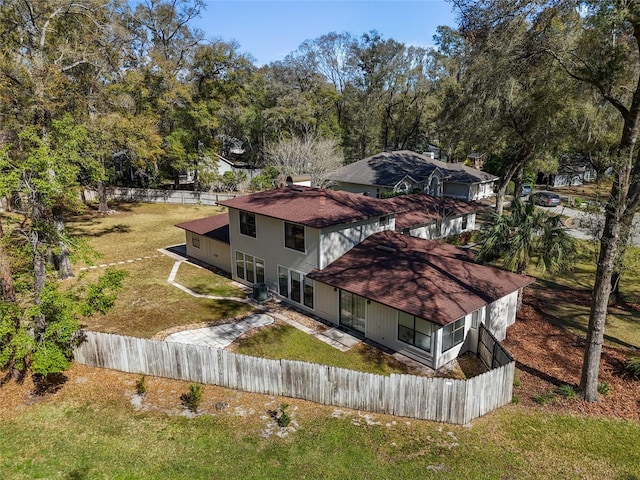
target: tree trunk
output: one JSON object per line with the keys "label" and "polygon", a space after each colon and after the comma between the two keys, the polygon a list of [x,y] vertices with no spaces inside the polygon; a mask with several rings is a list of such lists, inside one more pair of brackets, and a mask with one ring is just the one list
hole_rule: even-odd
{"label": "tree trunk", "polygon": [[496,215],[502,215],[504,210],[504,203],[506,194],[506,190],[510,181],[515,173],[524,165],[525,160],[519,160],[514,163],[506,166],[504,174],[500,178],[498,182],[498,190],[496,193]]}
{"label": "tree trunk", "polygon": [[68,248],[62,237],[64,233],[64,225],[62,209],[60,206],[56,206],[53,210],[54,227],[57,235],[57,242],[59,250],[59,253],[53,255],[53,262],[60,279],[66,279],[74,276],[71,265]]}
{"label": "tree trunk", "polygon": [[109,209],[105,182],[102,180],[100,180],[97,185],[97,192],[99,204],[98,211],[100,213],[107,213]]}
{"label": "tree trunk", "polygon": [[4,233],[2,223],[0,220],[0,301],[11,303],[16,303],[16,294],[8,256],[4,244]]}

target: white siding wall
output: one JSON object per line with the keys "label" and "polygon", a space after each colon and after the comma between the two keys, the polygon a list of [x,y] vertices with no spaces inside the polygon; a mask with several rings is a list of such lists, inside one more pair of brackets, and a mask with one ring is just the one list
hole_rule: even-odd
{"label": "white siding wall", "polygon": [[338,325],[339,291],[328,285],[317,282],[314,283],[315,302],[315,308],[314,310],[315,314],[328,321],[336,325]]}
{"label": "white siding wall", "polygon": [[199,234],[200,248],[193,247],[193,236],[197,235],[187,231],[186,234],[186,243],[187,255],[194,258],[209,264],[226,272],[231,272],[231,260],[230,247],[228,244],[214,240]]}
{"label": "white siding wall", "polygon": [[329,227],[321,230],[320,241],[320,251],[319,268],[322,269],[343,255],[355,246],[373,234],[385,230],[395,230],[395,218],[392,216],[388,216],[389,222],[387,226],[380,226],[379,221],[379,217],[374,217],[370,219],[352,224]]}
{"label": "white siding wall", "polygon": [[438,232],[436,223],[435,222],[431,224],[410,229],[409,234],[415,237],[427,239],[435,239],[461,233],[465,231],[470,231],[475,229],[475,225],[476,213],[471,213],[467,215],[467,228],[463,230],[462,225],[463,216],[445,219],[442,223],[442,231]]}
{"label": "white siding wall", "polygon": [[488,306],[487,317],[485,323],[487,327],[496,338],[497,340],[501,341],[505,339],[507,327],[515,323],[518,295],[518,290],[492,303]]}
{"label": "white siding wall", "polygon": [[[239,211],[235,209],[229,209],[230,229],[230,242],[233,247],[231,253],[232,265],[235,261],[235,250],[240,251],[265,260],[265,280],[271,289],[277,291],[277,267],[280,265],[306,274],[318,266],[319,246],[319,230],[305,226],[305,242],[306,252],[304,253],[285,248],[284,221],[256,214],[256,238],[251,237],[240,234],[239,225]],[[235,268],[231,268],[233,279],[244,282],[236,277]]]}

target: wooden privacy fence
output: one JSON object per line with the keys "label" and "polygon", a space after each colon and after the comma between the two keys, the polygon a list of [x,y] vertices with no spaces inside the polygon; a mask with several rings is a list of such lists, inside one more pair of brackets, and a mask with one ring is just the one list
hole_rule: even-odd
{"label": "wooden privacy fence", "polygon": [[[221,193],[199,192],[180,190],[147,189],[116,187],[110,187],[107,191],[107,196],[108,200],[116,200],[128,202],[160,203],[175,204],[198,204],[215,206],[219,200],[220,201],[240,196],[242,194],[236,193],[225,194]],[[86,201],[98,201],[97,192],[89,189],[85,189],[84,196]]]}
{"label": "wooden privacy fence", "polygon": [[514,361],[467,380],[446,379],[394,374],[383,376],[323,365],[287,360],[274,360],[241,355],[210,347],[150,340],[95,332],[86,332],[86,340],[74,350],[75,361],[86,365],[220,386],[252,392],[297,398],[324,404],[386,414],[458,424],[464,424],[510,402],[512,397],[512,385],[515,365]]}
{"label": "wooden privacy fence", "polygon": [[484,324],[480,324],[478,340],[478,345],[477,352],[479,357],[486,366],[490,369],[499,368],[515,361],[514,359],[485,326]]}

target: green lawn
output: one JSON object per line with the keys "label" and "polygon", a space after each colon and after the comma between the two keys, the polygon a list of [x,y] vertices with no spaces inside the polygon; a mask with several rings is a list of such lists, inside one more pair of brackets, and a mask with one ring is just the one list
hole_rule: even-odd
{"label": "green lawn", "polygon": [[383,375],[388,375],[392,373],[414,373],[410,368],[377,349],[361,343],[344,353],[325,343],[289,325],[278,325],[263,329],[253,335],[241,341],[232,349],[238,353],[266,358],[297,360],[310,362]]}
{"label": "green lawn", "polygon": [[115,399],[111,398],[72,398],[28,406],[0,424],[0,478],[7,480],[43,478],[50,479],[367,479],[538,479],[637,479],[640,471],[640,426],[636,422],[533,413],[515,406],[507,407],[466,427],[454,426],[376,415],[368,416],[369,422],[355,412],[345,412],[340,416],[332,416],[333,408],[318,406],[312,413],[298,411],[293,413],[298,429],[283,437],[263,434],[273,422],[263,410],[239,416],[231,408],[217,414],[188,418],[174,414],[135,411],[125,398]]}
{"label": "green lawn", "polygon": [[203,295],[207,295],[227,297],[245,298],[247,294],[243,289],[233,286],[228,278],[214,273],[204,268],[186,263],[180,265],[175,281],[197,293]]}

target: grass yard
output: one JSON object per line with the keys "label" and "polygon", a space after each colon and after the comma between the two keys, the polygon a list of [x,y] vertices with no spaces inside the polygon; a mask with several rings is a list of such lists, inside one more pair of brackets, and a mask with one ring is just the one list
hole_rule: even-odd
{"label": "grass yard", "polygon": [[[248,314],[253,310],[250,306],[232,301],[198,299],[168,284],[167,279],[175,262],[172,258],[159,254],[158,249],[184,242],[184,231],[174,227],[176,223],[221,212],[216,207],[151,204],[113,204],[117,213],[110,215],[100,215],[93,211],[73,218],[67,225],[71,233],[85,239],[100,256],[98,263],[126,262],[116,267],[128,272],[123,289],[119,294],[114,309],[106,315],[94,315],[85,322],[85,328],[104,332],[149,338],[162,331],[176,327],[203,323],[218,324],[236,316]],[[206,272],[219,285],[230,282],[203,269],[182,265],[180,269],[184,277],[197,279],[200,272]],[[67,280],[68,284],[96,278],[102,268],[83,272],[77,279]],[[190,276],[190,267],[197,273]],[[230,285],[227,290],[232,291]]]}
{"label": "grass yard", "polygon": [[[7,385],[7,399],[0,408],[0,479],[15,480],[38,478],[57,479],[236,479],[429,479],[637,479],[640,468],[640,425],[636,422],[533,412],[513,404],[463,427],[339,409],[297,400],[244,393],[205,385],[202,413],[193,419],[183,415],[178,396],[189,388],[187,383],[149,377],[147,394],[137,410],[131,401],[137,376],[74,365],[67,382],[56,395],[31,403],[26,395],[27,386]],[[268,412],[285,401],[293,420],[289,429],[279,429]]]}
{"label": "grass yard", "polygon": [[383,375],[388,375],[392,373],[415,373],[412,369],[377,349],[361,343],[344,353],[325,343],[289,325],[280,324],[262,329],[254,334],[240,340],[232,346],[232,350],[238,353],[272,359],[284,359],[304,361]]}
{"label": "grass yard", "polygon": [[246,293],[243,289],[233,286],[228,278],[216,274],[204,268],[186,263],[181,264],[175,279],[176,282],[186,287],[199,294],[226,297],[233,297],[242,298],[246,297]]}

